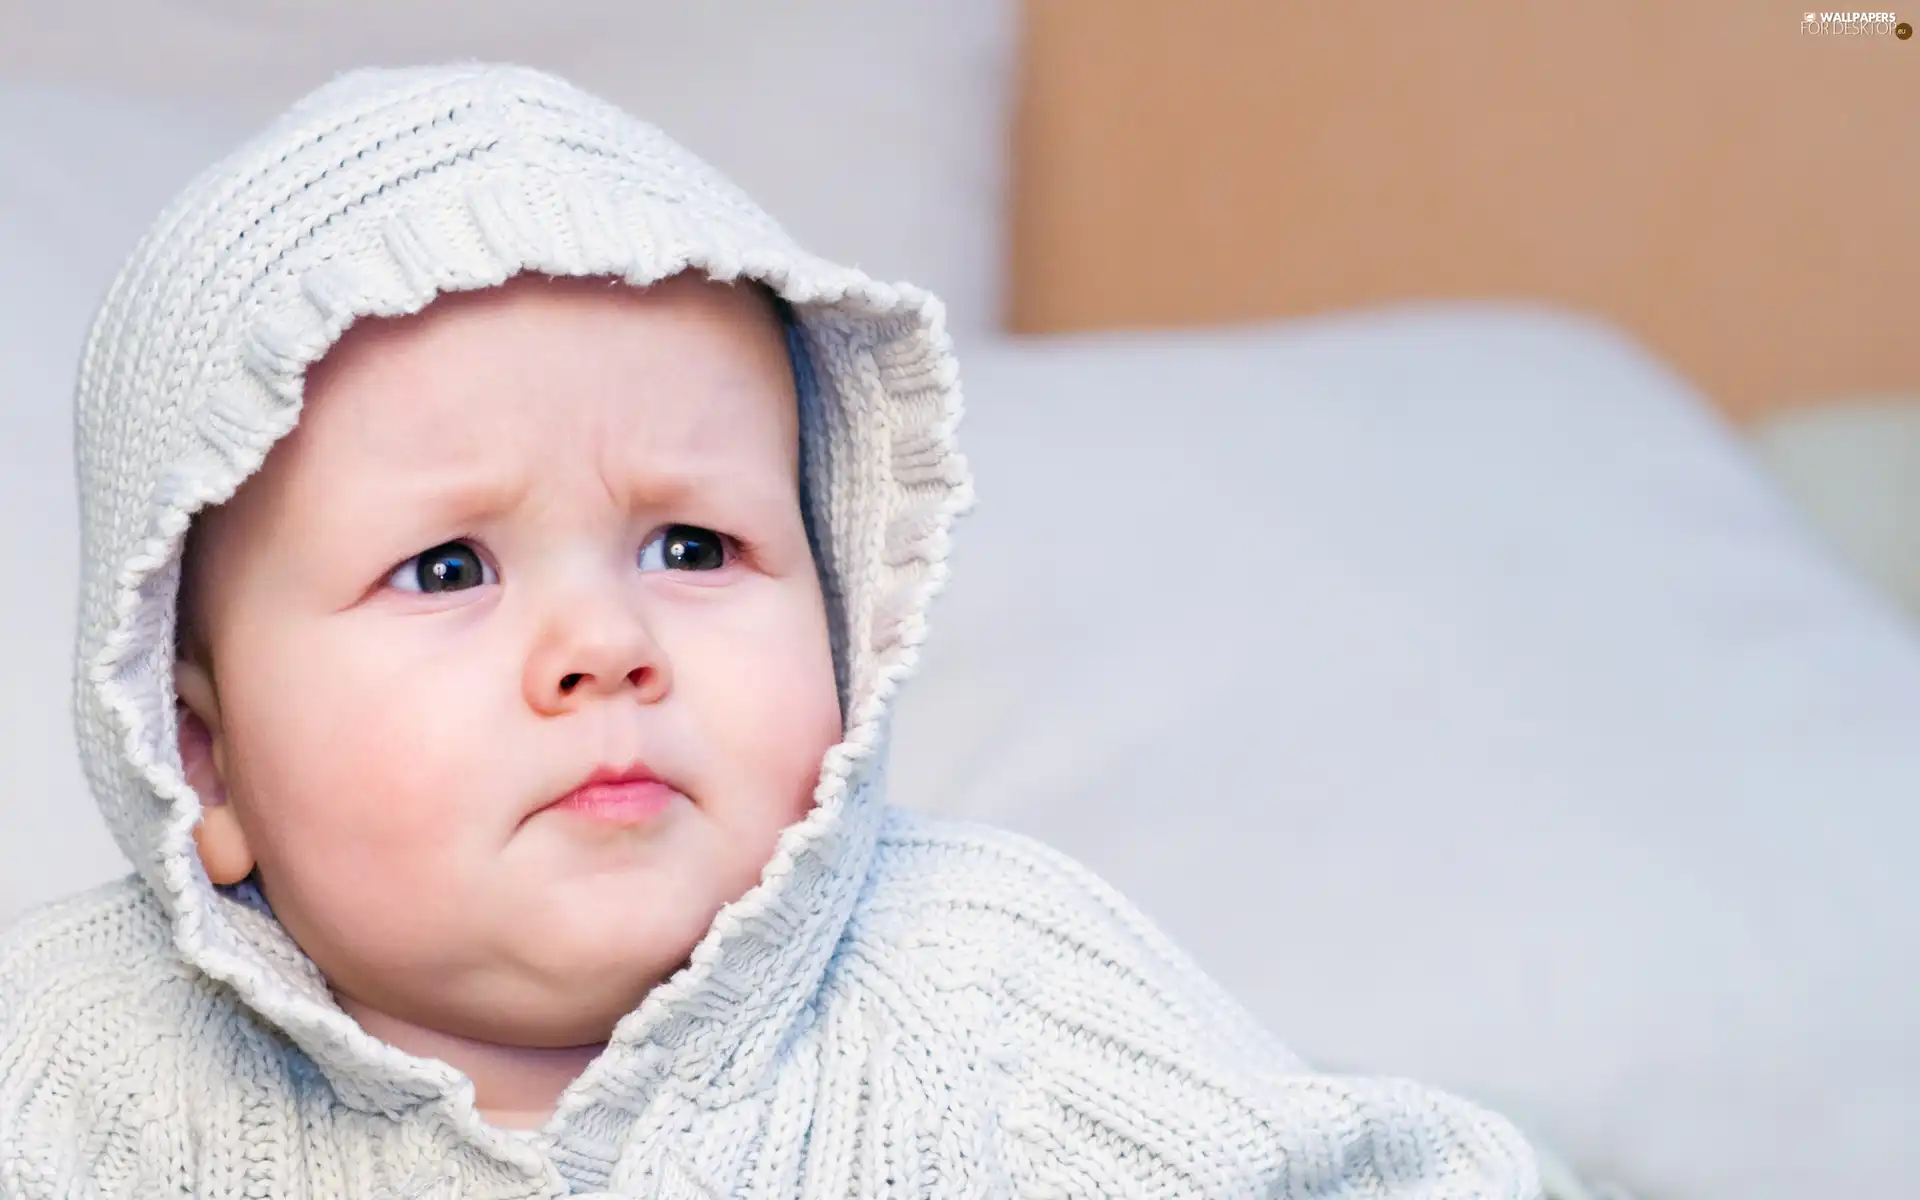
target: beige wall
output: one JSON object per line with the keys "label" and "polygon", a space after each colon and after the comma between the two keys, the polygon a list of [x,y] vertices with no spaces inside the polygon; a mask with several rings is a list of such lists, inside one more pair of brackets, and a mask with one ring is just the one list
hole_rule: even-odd
{"label": "beige wall", "polygon": [[1184,325],[1317,312],[1408,296],[1546,297],[1617,320],[1644,339],[1740,418],[1851,391],[1920,388],[1920,39],[1804,35],[1801,10],[1766,0],[1313,3],[1272,0],[1029,0],[1015,162],[1011,324],[1024,331]]}

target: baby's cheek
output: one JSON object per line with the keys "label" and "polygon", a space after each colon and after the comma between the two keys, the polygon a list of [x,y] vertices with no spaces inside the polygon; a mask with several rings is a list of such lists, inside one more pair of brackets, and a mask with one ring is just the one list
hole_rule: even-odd
{"label": "baby's cheek", "polygon": [[282,689],[258,786],[265,818],[274,824],[272,849],[261,861],[276,899],[299,909],[282,915],[310,953],[333,975],[351,975],[359,965],[405,963],[423,956],[421,941],[455,927],[458,915],[441,908],[472,903],[470,882],[482,860],[509,780],[502,780],[497,760],[511,754],[499,717],[486,708],[495,692],[474,679],[448,679],[444,672],[387,670],[339,648],[324,671],[315,664],[297,691]]}
{"label": "baby's cheek", "polygon": [[481,801],[474,788],[488,775],[488,763],[475,747],[499,745],[483,708],[489,694],[470,679],[446,679],[444,672],[383,669],[392,663],[369,663],[340,646],[330,664],[307,673],[300,689],[290,692],[288,719],[278,723],[272,801],[285,801],[293,831],[315,848],[334,848],[354,861],[339,868],[348,873],[391,871],[399,861],[417,870],[429,864],[436,850],[458,834],[460,812]]}
{"label": "baby's cheek", "polygon": [[722,760],[733,768],[738,789],[770,809],[769,817],[788,824],[809,807],[823,756],[840,738],[841,726],[831,658],[822,633],[816,645],[802,629],[789,636],[730,640],[713,648],[716,662],[711,684],[703,685],[705,722],[713,729]]}

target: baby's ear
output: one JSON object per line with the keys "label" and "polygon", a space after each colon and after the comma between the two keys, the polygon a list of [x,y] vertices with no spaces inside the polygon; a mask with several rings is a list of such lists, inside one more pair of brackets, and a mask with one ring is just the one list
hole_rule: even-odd
{"label": "baby's ear", "polygon": [[199,855],[210,880],[217,885],[237,884],[253,871],[255,860],[233,805],[228,802],[225,780],[227,756],[216,691],[209,673],[201,664],[181,659],[174,668],[177,701],[178,746],[185,777],[201,801],[203,812],[194,834]]}

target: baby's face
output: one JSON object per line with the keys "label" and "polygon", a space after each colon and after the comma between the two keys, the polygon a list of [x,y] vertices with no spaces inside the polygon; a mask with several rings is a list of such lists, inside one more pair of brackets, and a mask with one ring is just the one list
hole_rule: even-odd
{"label": "baby's face", "polygon": [[[842,735],[824,605],[798,505],[796,401],[783,333],[763,296],[684,275],[642,292],[605,281],[516,280],[499,289],[441,298],[418,317],[357,325],[309,375],[302,421],[232,501],[203,518],[191,587],[212,670],[182,662],[183,759],[208,808],[200,849],[218,883],[256,864],[275,914],[325,974],[345,1008],[464,1037],[528,1047],[592,1044],[685,959],[721,907],[756,883],[781,831],[808,810],[824,752]],[[665,789],[628,788],[625,807],[548,807],[598,770],[652,772]]]}

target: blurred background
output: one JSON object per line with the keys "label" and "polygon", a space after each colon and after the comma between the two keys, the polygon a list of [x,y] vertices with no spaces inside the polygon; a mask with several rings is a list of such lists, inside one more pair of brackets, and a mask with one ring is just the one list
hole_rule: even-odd
{"label": "blurred background", "polygon": [[125,871],[85,795],[67,721],[76,541],[68,408],[85,327],[122,257],[173,191],[300,95],[346,67],[484,57],[551,68],[658,124],[733,177],[814,250],[941,293],[966,372],[968,448],[981,492],[896,729],[895,799],[1029,831],[1085,860],[1148,911],[1287,1042],[1327,1067],[1422,1077],[1499,1107],[1593,1178],[1657,1200],[1920,1195],[1920,345],[1909,332],[1920,303],[1920,51],[1906,13],[1813,13],[1764,0],[1359,6],[1248,0],[536,0],[264,2],[260,0],[0,0],[0,562],[7,563],[0,787],[0,918]]}

